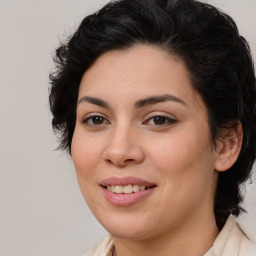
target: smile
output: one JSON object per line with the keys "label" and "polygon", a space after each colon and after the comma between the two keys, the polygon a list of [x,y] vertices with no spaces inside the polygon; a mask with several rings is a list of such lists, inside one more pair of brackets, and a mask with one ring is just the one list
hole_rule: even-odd
{"label": "smile", "polygon": [[134,205],[144,200],[148,197],[154,192],[157,187],[157,184],[137,177],[110,177],[103,180],[99,184],[102,190],[104,198],[113,205],[120,207],[126,207]]}
{"label": "smile", "polygon": [[111,193],[122,194],[128,194],[135,193],[141,191],[143,191],[149,189],[153,187],[140,185],[133,185],[129,184],[131,185],[122,186],[118,186],[110,185],[106,186],[107,190],[113,192]]}

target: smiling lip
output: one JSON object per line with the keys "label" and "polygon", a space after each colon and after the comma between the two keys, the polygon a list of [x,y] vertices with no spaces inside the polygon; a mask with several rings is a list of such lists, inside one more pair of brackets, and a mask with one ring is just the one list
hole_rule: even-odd
{"label": "smiling lip", "polygon": [[[144,199],[150,195],[155,189],[156,188],[156,184],[139,178],[133,177],[110,177],[101,181],[100,185],[104,196],[107,201],[116,206],[131,206]],[[106,187],[111,185],[115,186],[119,186],[134,185],[146,186],[147,188],[146,190],[140,191],[134,193],[124,194],[120,194],[114,193],[108,190],[107,189]]]}
{"label": "smiling lip", "polygon": [[119,186],[133,185],[137,185],[149,187],[156,186],[156,184],[145,180],[140,178],[134,177],[110,177],[101,181],[100,184],[102,186],[106,186],[110,185]]}

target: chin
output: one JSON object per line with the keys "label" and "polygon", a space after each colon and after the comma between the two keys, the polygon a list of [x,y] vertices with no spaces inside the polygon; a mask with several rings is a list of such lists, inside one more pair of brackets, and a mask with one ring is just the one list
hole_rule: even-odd
{"label": "chin", "polygon": [[129,215],[131,216],[124,216],[124,214],[119,214],[117,213],[109,217],[107,214],[102,218],[97,218],[98,220],[109,233],[113,236],[114,236],[126,239],[142,239],[147,237],[150,232],[151,229],[155,230],[154,229],[153,227],[151,228],[148,223],[153,223],[153,221],[150,221],[150,222],[145,219],[145,215],[139,216]]}

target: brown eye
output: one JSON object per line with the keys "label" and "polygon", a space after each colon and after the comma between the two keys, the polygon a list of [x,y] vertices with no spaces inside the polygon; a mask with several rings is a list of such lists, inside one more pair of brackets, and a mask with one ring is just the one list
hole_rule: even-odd
{"label": "brown eye", "polygon": [[153,121],[155,125],[164,125],[166,123],[167,119],[161,116],[157,116],[153,118]]}
{"label": "brown eye", "polygon": [[162,116],[158,115],[160,116],[154,116],[150,118],[142,124],[144,124],[154,126],[166,126],[171,125],[177,122],[177,120],[171,118],[166,116]]}
{"label": "brown eye", "polygon": [[101,116],[91,116],[89,117],[84,119],[82,122],[83,123],[89,126],[101,126],[105,124],[107,124],[110,122],[107,119]]}
{"label": "brown eye", "polygon": [[96,116],[91,118],[91,122],[95,125],[100,125],[104,123],[104,118],[100,116]]}

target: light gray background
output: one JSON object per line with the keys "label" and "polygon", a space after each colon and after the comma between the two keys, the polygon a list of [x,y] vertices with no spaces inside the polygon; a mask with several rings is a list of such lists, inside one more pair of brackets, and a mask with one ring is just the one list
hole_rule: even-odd
{"label": "light gray background", "polygon": [[[58,40],[71,33],[84,16],[96,10],[108,1],[100,0],[43,0],[0,0],[0,256],[39,256],[43,255],[52,256],[79,256],[106,234],[102,227],[98,224],[88,209],[80,193],[71,160],[64,154],[53,150],[57,144],[50,125],[51,119],[48,106],[48,73],[53,67],[51,55],[58,44]],[[256,53],[256,0],[224,0],[214,1],[207,1],[214,4],[229,13],[236,21],[242,34],[247,38],[250,43],[255,57]],[[249,213],[239,219],[241,224],[250,236],[256,240],[256,208],[255,204],[256,184],[247,186],[247,194],[245,206]]]}

